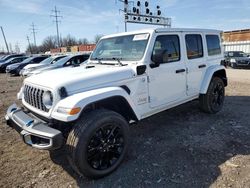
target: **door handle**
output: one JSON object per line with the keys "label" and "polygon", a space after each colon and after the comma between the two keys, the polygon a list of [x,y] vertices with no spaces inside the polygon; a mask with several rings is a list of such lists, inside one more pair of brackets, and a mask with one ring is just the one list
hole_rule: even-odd
{"label": "door handle", "polygon": [[187,71],[184,69],[178,69],[180,70],[176,70],[177,75],[179,73],[181,73]]}
{"label": "door handle", "polygon": [[200,65],[199,64],[198,68],[205,68],[207,66],[204,64]]}

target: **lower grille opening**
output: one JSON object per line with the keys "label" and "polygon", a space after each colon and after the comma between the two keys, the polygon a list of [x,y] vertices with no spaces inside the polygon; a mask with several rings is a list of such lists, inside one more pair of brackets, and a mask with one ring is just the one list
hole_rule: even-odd
{"label": "lower grille opening", "polygon": [[31,135],[31,141],[33,144],[40,145],[49,145],[50,144],[50,140],[48,139],[35,136]]}

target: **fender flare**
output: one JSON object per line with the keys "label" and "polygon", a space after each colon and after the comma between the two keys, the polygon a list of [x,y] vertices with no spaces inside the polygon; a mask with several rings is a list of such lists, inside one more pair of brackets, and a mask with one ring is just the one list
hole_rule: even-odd
{"label": "fender flare", "polygon": [[225,67],[221,65],[217,66],[219,65],[213,65],[215,66],[210,66],[206,71],[202,81],[200,90],[200,94],[206,94],[210,83],[213,76],[215,72],[222,70],[225,70]]}
{"label": "fender flare", "polygon": [[[122,88],[120,87],[108,87],[104,88],[96,89],[80,93],[75,94],[68,97],[59,101],[54,108],[51,115],[51,117],[60,121],[68,122],[72,121],[77,120],[81,113],[84,108],[90,104],[102,100],[112,97],[117,97],[115,96],[123,97],[127,102],[133,110],[135,115],[139,120],[139,114],[136,110],[136,107],[128,93]],[[57,110],[59,107],[67,109],[71,109],[76,107],[80,107],[82,111],[75,115],[70,115],[62,113],[59,113]]]}

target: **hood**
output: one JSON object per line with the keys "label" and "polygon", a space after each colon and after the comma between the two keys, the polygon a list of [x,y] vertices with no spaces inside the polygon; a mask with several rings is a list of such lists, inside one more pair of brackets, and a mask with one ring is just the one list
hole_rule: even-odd
{"label": "hood", "polygon": [[47,67],[50,65],[42,64],[29,64],[23,68],[26,70],[30,69],[35,70],[40,69],[46,67]]}
{"label": "hood", "polygon": [[38,74],[49,70],[53,70],[61,67],[62,66],[50,65],[44,65],[46,66],[38,67],[33,71],[31,72],[34,74]]}
{"label": "hood", "polygon": [[9,70],[10,69],[14,69],[20,66],[22,64],[20,63],[14,63],[16,64],[12,64],[8,65]]}
{"label": "hood", "polygon": [[105,84],[109,84],[113,82],[117,82],[122,80],[131,78],[135,75],[135,71],[129,66],[125,66],[101,65],[95,65],[95,67],[89,68],[87,67],[89,66],[70,67],[58,69],[31,76],[25,79],[25,83],[29,83],[43,87],[49,88],[53,90],[56,90],[64,86],[69,94],[78,92]]}

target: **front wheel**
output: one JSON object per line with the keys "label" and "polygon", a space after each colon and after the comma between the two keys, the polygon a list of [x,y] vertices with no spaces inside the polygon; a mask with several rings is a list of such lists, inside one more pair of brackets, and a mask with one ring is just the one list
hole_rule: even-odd
{"label": "front wheel", "polygon": [[121,163],[125,155],[127,149],[128,141],[129,130],[129,126],[126,120],[119,114],[115,112],[107,110],[95,110],[91,112],[84,115],[78,121],[70,133],[67,140],[67,146],[69,153],[69,158],[72,165],[76,172],[82,175],[93,178],[99,178],[107,175],[115,170]]}
{"label": "front wheel", "polygon": [[221,78],[217,77],[213,77],[208,88],[208,90],[206,94],[201,94],[199,100],[201,110],[207,113],[214,114],[218,112],[222,109],[224,103],[225,93],[224,83]]}

